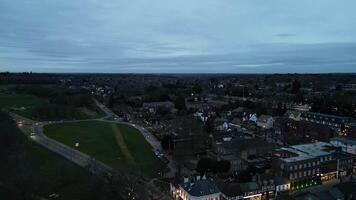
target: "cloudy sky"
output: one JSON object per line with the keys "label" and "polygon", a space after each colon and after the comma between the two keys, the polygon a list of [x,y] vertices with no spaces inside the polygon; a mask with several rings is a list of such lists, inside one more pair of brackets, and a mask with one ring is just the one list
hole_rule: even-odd
{"label": "cloudy sky", "polygon": [[356,72],[356,0],[177,0],[4,0],[0,0],[0,71],[68,72],[163,73],[188,73],[193,72],[216,73],[271,73],[308,72],[312,73],[325,72]]}

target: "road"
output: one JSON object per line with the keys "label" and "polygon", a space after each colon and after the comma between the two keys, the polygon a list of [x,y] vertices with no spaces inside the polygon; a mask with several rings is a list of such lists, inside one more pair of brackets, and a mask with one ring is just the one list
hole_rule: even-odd
{"label": "road", "polygon": [[81,152],[63,144],[52,139],[47,137],[43,132],[43,128],[46,124],[55,123],[53,122],[37,122],[23,117],[13,113],[9,113],[12,117],[18,124],[23,124],[19,128],[32,140],[50,150],[57,153],[62,156],[75,163],[82,167],[87,168],[93,173],[98,174],[105,174],[111,176],[112,172],[112,168],[101,162]]}

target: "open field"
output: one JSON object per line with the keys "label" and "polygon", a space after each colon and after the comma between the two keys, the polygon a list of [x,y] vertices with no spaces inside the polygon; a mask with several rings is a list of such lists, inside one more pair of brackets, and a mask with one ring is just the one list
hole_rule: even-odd
{"label": "open field", "polygon": [[44,120],[51,120],[74,119],[92,119],[101,117],[106,115],[100,109],[93,105],[92,108],[78,107],[80,108],[72,108],[71,111],[74,111],[65,115],[66,117],[55,119],[50,119],[37,116],[38,114],[35,108],[48,103],[47,99],[37,97],[33,95],[21,94],[16,94],[0,93],[0,108],[4,108],[8,109],[13,108],[19,108],[24,107],[24,110],[18,110],[14,111],[15,113],[28,118],[41,121]]}
{"label": "open field", "polygon": [[75,148],[75,143],[79,143],[78,150],[92,156],[116,169],[142,173],[144,175],[148,177],[155,177],[161,168],[161,164],[158,158],[153,153],[152,148],[138,130],[133,127],[127,125],[96,121],[86,121],[84,122],[68,123],[54,124],[46,126],[44,131],[47,136],[52,138],[67,145]]}
{"label": "open field", "polygon": [[29,107],[33,106],[46,102],[45,100],[32,95],[18,94],[0,94],[0,107],[6,108],[17,107],[15,108],[24,107]]}

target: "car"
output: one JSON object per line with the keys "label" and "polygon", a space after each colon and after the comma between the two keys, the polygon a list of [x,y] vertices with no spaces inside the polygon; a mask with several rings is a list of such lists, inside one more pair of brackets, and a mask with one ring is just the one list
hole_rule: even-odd
{"label": "car", "polygon": [[158,156],[161,154],[160,150],[159,149],[155,149],[154,152],[155,155]]}

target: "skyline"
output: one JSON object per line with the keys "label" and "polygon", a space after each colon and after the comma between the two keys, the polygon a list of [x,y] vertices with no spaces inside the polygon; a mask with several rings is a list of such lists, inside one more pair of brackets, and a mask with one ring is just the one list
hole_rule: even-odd
{"label": "skyline", "polygon": [[108,73],[330,73],[337,72],[341,73],[356,72],[356,16],[353,11],[356,1],[346,0],[342,3],[329,0],[316,0],[312,2],[306,0],[294,1],[273,0],[264,5],[262,0],[227,1],[207,0],[188,1],[176,0],[168,2],[161,0],[154,4],[150,1],[117,1],[113,0],[102,2],[92,0],[88,1],[80,0],[74,2],[64,1],[22,1],[4,0],[0,5],[0,43],[0,71],[20,72],[24,71],[66,73],[77,72]]}

